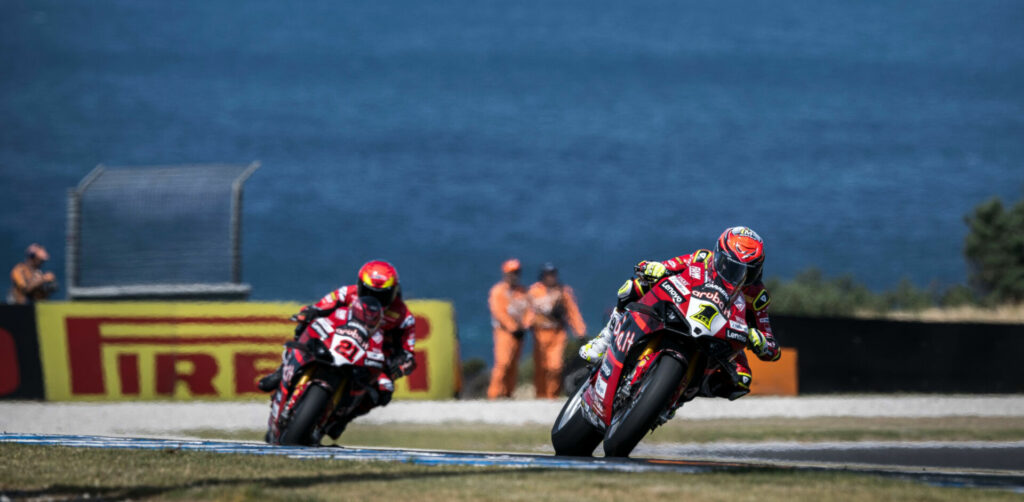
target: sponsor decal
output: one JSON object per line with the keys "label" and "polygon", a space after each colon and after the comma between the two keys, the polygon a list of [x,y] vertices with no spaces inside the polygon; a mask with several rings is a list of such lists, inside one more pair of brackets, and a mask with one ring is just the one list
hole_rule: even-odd
{"label": "sponsor decal", "polygon": [[[335,329],[333,324],[325,318],[319,318],[311,324],[313,329],[323,340],[328,340]],[[338,329],[354,330],[354,328],[340,328]]]}
{"label": "sponsor decal", "polygon": [[630,329],[625,331],[620,331],[617,335],[615,339],[616,348],[623,353],[627,352],[629,348],[630,348],[634,341],[634,334]]}
{"label": "sponsor decal", "polygon": [[724,308],[725,300],[726,296],[718,292],[705,287],[706,285],[694,289],[691,294],[692,297],[708,301],[712,303],[720,309]]}
{"label": "sponsor decal", "polygon": [[607,389],[607,382],[603,379],[598,378],[595,384],[594,390],[598,398],[603,399]]}
{"label": "sponsor decal", "polygon": [[668,277],[668,281],[674,285],[681,294],[686,295],[690,294],[690,290],[684,280],[676,275]]}
{"label": "sponsor decal", "polygon": [[745,322],[739,321],[734,319],[730,321],[730,328],[736,331],[743,333],[747,332],[747,326]]}
{"label": "sponsor decal", "polygon": [[689,273],[690,277],[696,280],[700,280],[701,278],[701,271],[700,267],[693,265],[692,264],[689,268]]}
{"label": "sponsor decal", "polygon": [[[199,303],[171,302],[46,302],[38,305],[36,309],[46,397],[50,400],[247,399],[268,397],[257,389],[256,380],[277,367],[281,360],[282,344],[293,337],[293,325],[287,318],[303,306],[298,304],[242,302]],[[416,353],[417,371],[396,382],[396,398],[447,399],[455,393],[457,356],[453,310],[450,302],[430,300],[414,300],[406,302],[416,318],[416,335],[421,347]]]}
{"label": "sponsor decal", "polygon": [[663,281],[661,284],[662,289],[665,290],[676,304],[681,304],[685,301],[683,297],[669,281]]}
{"label": "sponsor decal", "polygon": [[735,331],[730,329],[727,333],[727,338],[737,341],[746,343],[747,337],[743,333]]}

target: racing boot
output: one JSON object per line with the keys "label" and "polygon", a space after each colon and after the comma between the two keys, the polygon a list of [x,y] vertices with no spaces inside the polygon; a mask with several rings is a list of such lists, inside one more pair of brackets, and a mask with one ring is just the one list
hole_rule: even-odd
{"label": "racing boot", "polygon": [[337,440],[346,428],[348,423],[352,420],[352,416],[345,416],[347,417],[340,418],[332,423],[330,425],[326,431],[326,434],[333,440]]}
{"label": "racing boot", "polygon": [[718,369],[712,376],[705,380],[698,395],[702,397],[713,397],[725,398],[731,401],[738,399],[749,393],[749,377],[745,381],[741,376],[740,380],[734,381],[722,371]]}
{"label": "racing boot", "polygon": [[610,345],[612,336],[609,330],[605,328],[595,337],[581,347],[579,351],[579,356],[590,364],[595,364],[601,361]]}
{"label": "racing boot", "polygon": [[257,386],[261,391],[268,392],[272,392],[280,385],[282,378],[282,366],[280,366],[272,373],[267,375],[260,379]]}
{"label": "racing boot", "polygon": [[605,354],[612,340],[612,327],[619,323],[623,314],[617,310],[612,312],[610,319],[604,328],[600,331],[598,335],[582,346],[579,350],[579,356],[590,364],[595,364],[601,361]]}

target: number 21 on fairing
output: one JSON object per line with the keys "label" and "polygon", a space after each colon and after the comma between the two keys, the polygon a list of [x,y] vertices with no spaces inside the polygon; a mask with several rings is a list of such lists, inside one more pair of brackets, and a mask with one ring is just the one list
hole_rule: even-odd
{"label": "number 21 on fairing", "polygon": [[355,364],[362,357],[365,352],[356,340],[348,336],[334,336],[330,348],[335,357],[335,362],[340,365],[344,363]]}

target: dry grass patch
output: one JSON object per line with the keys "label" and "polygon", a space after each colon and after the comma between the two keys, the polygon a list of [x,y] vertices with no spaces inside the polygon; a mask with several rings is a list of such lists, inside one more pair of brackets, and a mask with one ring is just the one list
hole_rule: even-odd
{"label": "dry grass patch", "polygon": [[1020,500],[1018,495],[1003,491],[935,487],[907,481],[844,473],[806,473],[775,470],[701,474],[654,473],[617,473],[480,467],[425,466],[395,463],[287,459],[282,457],[238,455],[180,451],[109,450],[28,445],[0,444],[0,492],[12,498],[30,497],[56,499],[83,497],[114,499],[253,500],[415,500],[419,502],[477,500],[521,500],[525,501],[570,500],[614,501],[619,500],[681,500],[736,502],[791,502],[795,500],[840,501],[911,500],[919,501]]}

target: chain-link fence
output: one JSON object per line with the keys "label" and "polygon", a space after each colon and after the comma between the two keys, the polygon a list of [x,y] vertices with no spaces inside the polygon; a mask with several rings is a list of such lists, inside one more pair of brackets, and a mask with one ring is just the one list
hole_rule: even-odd
{"label": "chain-link fence", "polygon": [[98,166],[75,188],[69,189],[67,252],[68,295],[73,299],[135,299],[148,298],[235,299],[248,297],[250,286],[241,282],[241,207],[243,182],[259,167],[258,162],[247,165],[203,165],[117,168]]}

